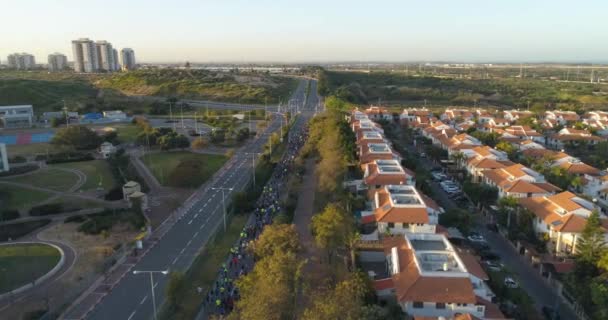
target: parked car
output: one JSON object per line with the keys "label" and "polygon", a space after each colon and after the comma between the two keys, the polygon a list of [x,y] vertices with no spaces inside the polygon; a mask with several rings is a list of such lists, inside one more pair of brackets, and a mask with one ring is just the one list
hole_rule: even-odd
{"label": "parked car", "polygon": [[487,251],[481,251],[479,255],[482,261],[496,261],[500,260],[500,257],[495,253],[489,250],[485,250]]}
{"label": "parked car", "polygon": [[559,314],[556,310],[552,308],[547,306],[543,306],[542,308],[542,312],[544,316],[547,320],[560,320],[560,318]]}
{"label": "parked car", "polygon": [[497,272],[502,270],[504,266],[500,263],[499,263],[492,261],[484,261],[483,264],[488,270]]}
{"label": "parked car", "polygon": [[508,288],[514,289],[519,287],[518,284],[513,278],[509,277],[505,277],[504,281],[504,285]]}
{"label": "parked car", "polygon": [[448,177],[444,174],[440,172],[432,172],[431,175],[435,181],[442,181]]}
{"label": "parked car", "polygon": [[426,158],[426,153],[422,152],[424,153],[420,153],[420,158]]}
{"label": "parked car", "polygon": [[478,234],[473,233],[467,237],[468,240],[472,242],[486,242],[484,237]]}

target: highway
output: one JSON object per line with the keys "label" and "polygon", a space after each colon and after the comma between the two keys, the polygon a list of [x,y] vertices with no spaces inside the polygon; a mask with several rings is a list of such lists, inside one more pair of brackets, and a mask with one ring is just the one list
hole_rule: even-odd
{"label": "highway", "polygon": [[[222,192],[211,188],[233,188],[234,190],[225,194],[227,201],[233,193],[242,190],[247,186],[252,175],[252,165],[251,156],[246,154],[261,152],[271,133],[279,130],[282,118],[276,114],[266,133],[239,150],[221,170],[214,180],[203,189],[196,192],[192,202],[183,205],[188,209],[183,210],[177,221],[165,235],[147,253],[131,270],[166,270],[185,271],[192,263],[198,253],[208,241],[216,228],[221,228],[223,224]],[[100,319],[148,320],[153,318],[153,308],[151,300],[150,280],[147,274],[134,275],[130,271],[120,281],[101,301],[86,318],[89,319]],[[164,293],[167,277],[160,274],[155,274],[154,285],[157,306],[161,306],[165,298]],[[312,82],[310,92],[313,93],[302,110],[310,110],[315,108],[318,101],[316,94],[316,83]],[[291,97],[304,103],[305,97],[306,83],[303,79]]]}

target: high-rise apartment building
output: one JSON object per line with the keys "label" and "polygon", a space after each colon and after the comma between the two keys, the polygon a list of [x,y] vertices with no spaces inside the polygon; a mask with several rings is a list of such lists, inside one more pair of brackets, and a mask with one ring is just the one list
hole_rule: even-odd
{"label": "high-rise apartment building", "polygon": [[87,38],[80,38],[80,39],[72,41],[72,45],[74,64],[74,70],[77,72],[96,72],[100,69],[99,62],[97,54],[97,49],[95,43],[91,40]]}
{"label": "high-rise apartment building", "polygon": [[135,69],[135,58],[134,51],[130,48],[123,48],[121,51],[121,55],[122,69],[125,70],[131,70]]}
{"label": "high-rise apartment building", "polygon": [[36,67],[35,58],[33,55],[26,53],[15,53],[7,56],[8,64],[9,68],[12,68],[20,70],[30,70]]}
{"label": "high-rise apartment building", "polygon": [[54,53],[49,55],[48,56],[48,70],[53,72],[54,71],[60,71],[66,68],[67,66],[67,58],[64,54],[58,53]]}
{"label": "high-rise apartment building", "polygon": [[98,61],[101,70],[108,71],[108,72],[115,71],[114,50],[111,43],[104,40],[96,41],[96,46]]}
{"label": "high-rise apartment building", "polygon": [[113,56],[113,61],[114,63],[113,70],[117,71],[120,70],[120,66],[119,62],[118,51],[115,49],[112,50]]}

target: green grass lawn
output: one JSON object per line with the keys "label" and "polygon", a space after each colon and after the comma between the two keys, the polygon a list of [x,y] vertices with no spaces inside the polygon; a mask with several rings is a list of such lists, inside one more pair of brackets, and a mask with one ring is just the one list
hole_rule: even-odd
{"label": "green grass lawn", "polygon": [[138,135],[141,131],[140,127],[137,126],[133,124],[130,124],[126,125],[114,126],[116,129],[118,134],[118,138],[121,142],[126,143],[131,143],[135,142]]}
{"label": "green grass lawn", "polygon": [[205,293],[207,292],[217,278],[219,268],[226,260],[230,249],[236,242],[242,229],[246,222],[248,217],[247,215],[234,215],[230,219],[227,231],[223,232],[220,230],[215,240],[207,245],[203,252],[199,254],[185,276],[184,282],[187,287],[181,292],[178,300],[180,304],[176,310],[169,310],[166,307],[161,313],[160,319],[185,320],[194,318],[204,297],[196,292],[196,287],[202,287]]}
{"label": "green grass lawn", "polygon": [[59,167],[80,170],[87,176],[87,181],[80,190],[84,191],[95,190],[100,184],[107,191],[114,187],[115,181],[109,165],[105,160],[94,160],[90,161],[86,161],[55,164],[51,165],[51,167]]}
{"label": "green grass lawn", "polygon": [[198,154],[182,151],[184,152],[168,152],[156,153],[143,156],[142,160],[148,167],[159,181],[161,184],[176,187],[183,187],[179,183],[174,181],[170,177],[181,161],[191,161],[200,165],[202,170],[195,178],[193,185],[198,186],[200,185],[210,178],[216,171],[222,167],[227,160],[225,156],[221,155]]}
{"label": "green grass lawn", "polygon": [[50,246],[41,244],[16,244],[0,246],[0,293],[6,292],[29,283],[42,276],[52,269],[60,261],[60,252],[56,249]]}
{"label": "green grass lawn", "polygon": [[77,175],[73,173],[60,170],[53,169],[53,167],[49,167],[48,169],[44,169],[32,174],[14,177],[3,178],[2,180],[27,184],[34,186],[51,189],[57,191],[66,191],[76,183],[77,183],[78,179]]}
{"label": "green grass lawn", "polygon": [[46,192],[33,190],[28,189],[0,184],[0,200],[2,203],[2,208],[11,209],[20,209],[29,206],[34,205],[47,199],[52,195]]}

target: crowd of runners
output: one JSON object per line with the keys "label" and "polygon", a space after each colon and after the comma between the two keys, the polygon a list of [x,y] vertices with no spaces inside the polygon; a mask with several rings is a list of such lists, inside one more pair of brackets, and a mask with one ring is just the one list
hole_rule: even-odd
{"label": "crowd of runners", "polygon": [[253,267],[254,259],[249,251],[247,251],[247,246],[259,236],[263,230],[264,226],[272,223],[274,217],[281,212],[280,195],[285,186],[288,174],[295,158],[307,139],[308,133],[307,127],[303,126],[290,133],[286,152],[282,159],[277,165],[271,177],[263,189],[262,195],[257,202],[253,217],[240,233],[240,238],[230,252],[229,258],[220,269],[218,278],[205,297],[204,306],[207,315],[224,315],[233,310],[235,301],[239,299],[239,292],[234,282],[239,277],[247,274]]}

